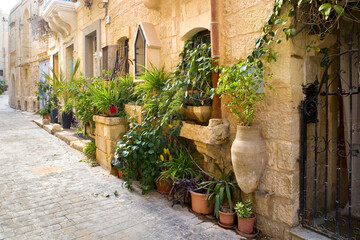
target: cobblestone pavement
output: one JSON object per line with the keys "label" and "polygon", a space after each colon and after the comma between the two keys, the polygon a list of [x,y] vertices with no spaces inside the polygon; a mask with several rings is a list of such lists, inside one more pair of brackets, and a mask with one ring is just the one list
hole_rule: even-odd
{"label": "cobblestone pavement", "polygon": [[[179,206],[171,207],[169,202],[160,195],[156,193],[144,196],[136,192],[131,192],[121,186],[122,180],[110,175],[100,167],[91,168],[89,164],[79,161],[84,158],[81,153],[71,148],[63,142],[31,122],[37,115],[19,112],[8,107],[8,94],[3,94],[0,98],[0,239],[173,239],[240,239],[233,230],[225,230],[210,222],[204,221],[186,209]],[[113,195],[116,190],[119,196]]]}

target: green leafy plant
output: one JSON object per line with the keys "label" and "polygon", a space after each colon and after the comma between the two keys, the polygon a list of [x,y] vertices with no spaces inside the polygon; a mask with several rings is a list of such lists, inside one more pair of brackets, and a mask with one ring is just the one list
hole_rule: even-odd
{"label": "green leafy plant", "polygon": [[236,204],[234,208],[239,218],[244,218],[248,219],[251,218],[253,213],[251,208],[253,203],[252,202],[251,200],[246,200],[245,203],[239,202]]}
{"label": "green leafy plant", "polygon": [[96,146],[94,141],[92,140],[91,142],[87,143],[84,149],[84,153],[86,157],[90,160],[95,161],[96,159]]}
{"label": "green leafy plant", "polygon": [[35,83],[38,88],[38,90],[34,92],[37,96],[37,100],[40,101],[42,107],[39,111],[40,116],[44,116],[50,113],[52,108],[53,108],[52,102],[50,99],[49,94],[51,94],[51,88],[49,83],[45,81],[44,82],[40,81]]}
{"label": "green leafy plant", "polygon": [[161,173],[159,180],[165,179],[169,179],[173,181],[171,182],[176,182],[177,180],[182,179],[189,177],[191,178],[195,178],[197,174],[196,171],[197,170],[190,156],[189,157],[189,153],[185,148],[185,146],[179,145],[177,146],[179,146],[176,150],[176,152],[172,158],[168,161],[164,162],[163,167],[164,170]]}
{"label": "green leafy plant", "polygon": [[219,217],[218,211],[224,204],[224,200],[226,199],[231,212],[233,208],[233,201],[235,197],[235,201],[239,201],[240,196],[241,192],[237,184],[233,171],[229,171],[226,175],[225,173],[225,169],[221,169],[217,163],[215,165],[221,174],[220,178],[213,176],[213,179],[205,182],[201,183],[201,187],[207,190],[207,196],[209,200],[214,199],[214,213],[217,218]]}
{"label": "green leafy plant", "polygon": [[88,87],[90,94],[90,99],[93,106],[96,107],[99,112],[105,115],[109,115],[109,111],[113,109],[110,108],[116,108],[113,116],[124,116],[125,114],[124,110],[125,104],[133,100],[133,96],[132,94],[134,85],[132,76],[127,75],[126,77],[120,77],[106,81],[98,77],[98,84],[95,85],[90,83],[86,82],[86,86]]}
{"label": "green leafy plant", "polygon": [[211,100],[213,96],[212,79],[212,72],[215,68],[214,61],[211,57],[211,47],[210,43],[199,41],[198,42],[199,36],[195,35],[193,39],[186,42],[183,51],[180,53],[181,61],[176,67],[174,74],[175,78],[174,80],[182,83],[181,87],[185,90],[184,92],[185,96],[184,97],[188,105],[211,105]]}
{"label": "green leafy plant", "polygon": [[239,121],[239,124],[243,126],[248,126],[252,123],[256,109],[256,104],[263,100],[263,94],[259,93],[264,87],[264,79],[263,68],[257,65],[259,62],[240,61],[240,62],[231,67],[222,67],[222,71],[219,79],[218,86],[216,89],[216,93],[221,94],[222,97],[226,96],[230,96],[231,100],[228,105],[232,113],[236,116]]}

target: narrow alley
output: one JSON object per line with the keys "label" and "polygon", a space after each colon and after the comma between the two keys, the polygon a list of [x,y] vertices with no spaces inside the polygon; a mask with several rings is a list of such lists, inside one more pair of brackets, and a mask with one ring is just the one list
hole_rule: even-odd
{"label": "narrow alley", "polygon": [[8,106],[8,93],[0,95],[0,239],[171,239],[240,239],[233,230],[225,230],[208,221],[203,221],[187,209],[180,206],[171,207],[171,203],[155,192],[143,196],[135,191],[131,192],[122,186],[122,180],[109,174],[101,167],[92,168],[90,164],[79,161],[85,157],[79,152],[71,148],[65,143],[37,126],[32,120],[39,116],[29,113],[24,113],[13,109]]}

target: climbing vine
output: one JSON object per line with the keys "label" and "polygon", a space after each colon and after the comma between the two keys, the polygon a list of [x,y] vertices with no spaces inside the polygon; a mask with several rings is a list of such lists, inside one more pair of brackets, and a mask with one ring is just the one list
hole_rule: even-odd
{"label": "climbing vine", "polygon": [[[340,1],[326,1],[304,0],[295,1],[293,0],[276,0],[270,16],[268,20],[261,29],[263,34],[261,37],[256,39],[255,46],[249,55],[231,67],[223,66],[219,68],[221,72],[216,93],[222,96],[230,96],[230,101],[228,105],[231,111],[238,119],[240,125],[246,126],[251,125],[256,109],[256,103],[263,100],[263,95],[258,93],[263,92],[263,87],[267,86],[271,89],[271,85],[266,84],[264,77],[265,66],[263,61],[270,63],[277,60],[279,53],[272,49],[273,43],[280,44],[282,40],[278,37],[278,32],[285,34],[286,41],[294,37],[303,30],[308,29],[310,34],[319,34],[321,41],[325,39],[326,34],[331,33],[335,27],[339,25],[340,18],[346,16],[345,12],[350,12],[352,8],[357,8],[357,3],[353,6],[349,3],[340,4]],[[305,51],[314,50],[318,52],[326,52],[326,49],[320,49],[315,42],[310,42]],[[284,6],[288,2],[288,12],[284,13]],[[271,73],[266,77],[271,79]],[[302,26],[298,26],[301,22]]]}

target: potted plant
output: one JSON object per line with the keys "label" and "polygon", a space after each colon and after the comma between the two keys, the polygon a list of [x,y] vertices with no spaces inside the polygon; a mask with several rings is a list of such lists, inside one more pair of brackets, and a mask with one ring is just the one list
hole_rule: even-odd
{"label": "potted plant", "polygon": [[252,201],[250,200],[246,200],[245,203],[239,202],[234,207],[238,217],[238,229],[241,233],[250,234],[253,232],[254,225],[256,218],[255,214],[253,213],[251,208],[252,206]]}
{"label": "potted plant", "polygon": [[211,45],[203,40],[207,35],[203,36],[196,34],[193,39],[186,42],[183,50],[180,54],[181,58],[181,62],[178,64],[174,73],[175,77],[175,81],[182,83],[181,87],[184,88],[185,100],[184,110],[182,108],[182,114],[185,115],[187,120],[192,120],[200,122],[206,122],[211,118],[212,110],[212,99],[213,95],[212,80],[212,71],[214,70],[215,66],[211,57]]}
{"label": "potted plant", "polygon": [[92,104],[98,111],[101,114],[108,117],[114,117],[125,116],[125,104],[132,101],[132,94],[134,85],[132,76],[127,75],[126,77],[120,77],[113,79],[109,80],[105,80],[100,77],[96,80],[98,84],[92,84],[86,81],[86,86],[88,87],[90,94],[90,99]]}
{"label": "potted plant", "polygon": [[191,160],[187,151],[184,147],[179,147],[173,157],[170,153],[169,149],[164,149],[164,153],[165,157],[159,157],[164,158],[164,162],[162,165],[162,171],[159,177],[156,182],[158,189],[161,188],[160,191],[164,191],[163,195],[164,194],[170,194],[173,184],[180,179],[184,179],[188,176],[196,177],[195,167]]}
{"label": "potted plant", "polygon": [[235,218],[236,213],[233,208],[233,200],[238,201],[240,197],[240,190],[235,179],[233,171],[229,171],[226,175],[225,173],[225,169],[221,169],[217,163],[215,165],[221,174],[220,178],[215,177],[214,175],[213,179],[202,183],[200,187],[207,189],[208,198],[214,200],[214,212],[215,216],[219,219],[219,225],[225,228],[231,228],[234,226]]}
{"label": "potted plant", "polygon": [[61,101],[63,105],[61,112],[61,119],[62,127],[65,129],[69,129],[71,125],[72,116],[72,112],[74,105],[74,101],[73,99],[75,94],[74,94],[76,90],[75,87],[75,76],[80,64],[80,60],[77,60],[74,66],[74,68],[72,74],[69,79],[66,78],[62,72],[61,70],[58,77],[52,69],[53,75],[53,79],[56,79],[56,83],[58,87],[58,93]]}
{"label": "potted plant", "polygon": [[239,121],[236,136],[231,148],[231,157],[234,170],[237,181],[242,191],[246,193],[252,193],[256,188],[264,168],[265,160],[265,149],[263,140],[261,136],[259,128],[252,126],[254,115],[256,111],[256,104],[264,99],[262,92],[264,85],[264,79],[263,68],[259,67],[260,62],[247,60],[243,60],[231,67],[223,67],[220,76],[218,86],[215,91],[223,97],[226,96],[230,97],[230,101],[228,105],[231,111]]}
{"label": "potted plant", "polygon": [[50,111],[51,121],[54,123],[58,123],[58,111],[60,103],[59,100],[58,96],[59,94],[59,80],[55,73],[54,69],[51,69],[51,75],[48,74],[44,72],[42,74],[45,79],[49,82],[50,89],[49,90],[49,99],[52,105],[51,112]]}
{"label": "potted plant", "polygon": [[52,103],[49,98],[50,90],[50,86],[48,82],[44,81],[45,82],[40,81],[36,83],[38,90],[34,92],[37,96],[37,100],[40,101],[41,110],[40,108],[39,113],[43,118],[44,119],[50,119],[50,112],[52,107]]}

